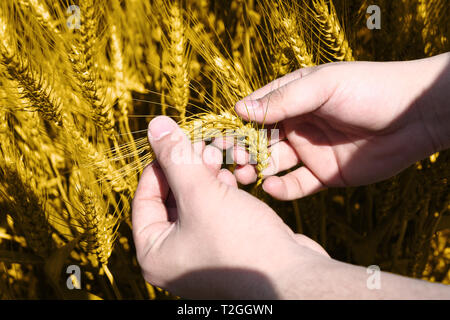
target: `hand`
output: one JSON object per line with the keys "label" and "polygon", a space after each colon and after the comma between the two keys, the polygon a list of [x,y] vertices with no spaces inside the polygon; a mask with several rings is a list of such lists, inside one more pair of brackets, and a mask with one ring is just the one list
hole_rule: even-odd
{"label": "hand", "polygon": [[222,152],[213,146],[193,145],[171,118],[160,116],[151,121],[149,128],[149,140],[158,160],[143,171],[132,205],[133,234],[137,252],[137,257],[145,278],[150,283],[165,288],[175,294],[188,298],[284,298],[289,296],[292,275],[297,273],[311,276],[312,265],[326,264],[331,260],[321,246],[305,236],[294,234],[269,206],[251,195],[237,188],[237,183],[230,171],[220,169],[222,161]]}
{"label": "hand", "polygon": [[[376,182],[392,176],[413,163],[449,145],[450,139],[437,130],[438,126],[445,129],[448,137],[448,106],[449,78],[448,73],[449,54],[428,59],[406,62],[371,63],[367,62],[338,63],[297,70],[267,85],[236,104],[236,112],[245,119],[267,124],[278,123],[281,139],[271,146],[271,163],[264,173],[268,177],[263,184],[263,189],[277,199],[290,200],[306,196],[327,187],[363,185]],[[235,169],[237,180],[244,184],[254,182],[256,177],[253,167],[247,164]],[[437,112],[432,107],[439,104],[444,106],[447,122],[442,117],[436,116]],[[271,176],[302,163],[301,167],[281,177]],[[440,86],[435,82],[444,70],[448,70]]]}
{"label": "hand", "polygon": [[381,290],[369,290],[367,286],[367,273],[365,268],[354,266],[331,259],[320,245],[305,236],[294,234],[270,208],[260,200],[237,188],[237,183],[231,172],[219,169],[222,161],[222,152],[212,146],[192,145],[174,121],[166,117],[157,117],[150,123],[149,139],[157,158],[156,162],[146,168],[142,174],[132,205],[133,236],[137,252],[137,258],[146,281],[166,289],[175,294],[186,298],[271,299],[275,298],[292,299],[434,299],[449,298],[450,291],[447,286],[411,279],[382,272],[380,276]]}

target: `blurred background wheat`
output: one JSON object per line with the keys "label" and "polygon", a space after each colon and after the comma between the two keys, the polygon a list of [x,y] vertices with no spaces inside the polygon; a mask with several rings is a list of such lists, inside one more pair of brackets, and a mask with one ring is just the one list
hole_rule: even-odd
{"label": "blurred background wheat", "polygon": [[[334,61],[353,60],[387,61],[422,58],[449,51],[450,3],[446,0],[333,0],[263,1],[249,0],[153,0],[1,0],[0,8],[0,299],[72,298],[77,299],[165,299],[174,297],[144,281],[137,263],[131,234],[130,205],[140,172],[153,158],[146,136],[147,125],[153,116],[164,114],[174,117],[193,138],[200,122],[203,136],[214,137],[233,130],[257,161],[259,172],[266,164],[268,155],[266,137],[260,135],[256,124],[243,122],[232,110],[235,102],[266,83],[296,69]],[[384,270],[450,285],[450,175],[449,152],[442,152],[420,162],[387,181],[359,188],[333,189],[294,202],[278,202],[258,192],[258,184],[246,188],[271,205],[293,229],[316,240],[336,259],[365,266],[375,264]],[[381,9],[382,29],[370,31],[366,26],[368,5],[378,5]],[[66,272],[71,264],[81,269],[80,284]],[[68,290],[68,281],[81,290]]]}

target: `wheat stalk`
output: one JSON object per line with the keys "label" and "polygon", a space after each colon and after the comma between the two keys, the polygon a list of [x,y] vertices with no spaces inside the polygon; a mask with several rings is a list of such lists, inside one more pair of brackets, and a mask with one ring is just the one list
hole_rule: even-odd
{"label": "wheat stalk", "polygon": [[85,249],[87,253],[93,254],[102,265],[106,265],[113,249],[113,245],[116,237],[116,230],[118,218],[108,214],[106,209],[103,205],[103,200],[98,197],[86,184],[79,191],[79,200],[81,204],[81,210],[79,220],[80,225],[84,231],[83,240],[86,244]]}
{"label": "wheat stalk", "polygon": [[[345,18],[355,37],[355,54],[369,60],[397,60],[444,52],[448,42],[448,0],[382,2],[384,26],[380,32],[367,30],[365,20],[369,1],[350,2],[325,0],[277,1],[232,0],[227,2],[163,0],[77,0],[82,19],[80,31],[66,28],[68,2],[60,0],[1,0],[0,5],[0,256],[7,259],[0,263],[0,291],[9,290],[6,297],[55,298],[56,294],[40,280],[38,271],[43,260],[60,256],[62,247],[73,239],[81,239],[63,263],[81,265],[83,292],[107,298],[122,297],[117,286],[127,284],[121,290],[125,298],[168,298],[168,294],[146,283],[139,275],[130,226],[130,199],[136,187],[138,173],[155,158],[146,135],[148,120],[164,111],[175,118],[193,142],[231,136],[247,150],[258,174],[257,188],[261,183],[270,155],[264,126],[245,122],[234,113],[233,104],[267,82],[298,67],[307,67],[319,62],[354,59],[342,24]],[[326,245],[330,253],[337,249],[355,262],[362,264],[373,260],[388,261],[385,270],[420,275],[427,260],[427,280],[440,281],[438,267],[445,259],[427,255],[428,240],[445,220],[448,210],[448,151],[430,157],[396,178],[395,183],[343,190],[333,190],[293,202],[295,219],[291,219],[291,205],[271,201],[283,219],[297,223],[297,230]],[[413,30],[420,38],[400,33]],[[108,288],[104,275],[110,280],[112,291]],[[254,193],[260,200],[266,200],[263,194]],[[359,10],[360,18],[348,14]],[[117,284],[112,274],[121,276]]]}
{"label": "wheat stalk", "polygon": [[313,57],[308,51],[304,39],[298,31],[301,30],[300,26],[291,18],[283,18],[282,23],[286,33],[287,37],[287,41],[293,51],[298,63],[300,67],[307,67],[314,66]]}
{"label": "wheat stalk", "polygon": [[73,145],[74,151],[73,149],[74,155],[80,158],[82,164],[93,168],[96,174],[100,179],[109,183],[114,191],[118,192],[129,191],[130,187],[122,177],[117,177],[115,174],[116,170],[107,158],[102,153],[98,151],[96,147],[83,136],[68,117],[66,115],[64,122],[66,140]]}
{"label": "wheat stalk", "polygon": [[62,123],[61,107],[60,103],[44,80],[41,74],[34,71],[26,57],[20,57],[16,49],[11,45],[12,41],[7,31],[7,26],[1,15],[0,17],[0,36],[3,40],[0,46],[0,62],[4,67],[9,78],[17,83],[20,95],[24,98],[28,100],[31,109],[39,112],[44,119],[51,121],[58,125]]}
{"label": "wheat stalk", "polygon": [[233,103],[237,100],[247,96],[253,91],[248,79],[244,75],[243,73],[238,71],[232,60],[227,58],[222,54],[220,49],[213,43],[199,22],[194,20],[194,28],[188,28],[186,31],[187,36],[194,49],[202,56],[211,67],[213,73],[216,77],[215,81],[219,81],[221,86],[221,92],[228,103]]}
{"label": "wheat stalk", "polygon": [[333,3],[329,1],[329,5],[323,0],[312,0],[315,11],[316,12],[314,16],[320,28],[318,28],[322,40],[331,51],[333,57],[338,60],[352,61],[354,60],[353,55],[344,31],[339,22]]}
{"label": "wheat stalk", "polygon": [[43,207],[43,196],[38,193],[38,184],[34,178],[34,174],[26,169],[22,161],[15,156],[11,151],[9,156],[5,154],[0,158],[0,177],[1,185],[3,190],[0,189],[0,194],[7,202],[8,211],[13,217],[16,224],[17,224],[25,238],[28,246],[39,256],[44,258],[48,257],[54,248],[46,213]]}
{"label": "wheat stalk", "polygon": [[185,27],[182,12],[177,2],[175,2],[167,7],[168,12],[167,27],[169,31],[168,37],[170,42],[168,46],[167,51],[170,56],[171,62],[170,60],[171,68],[170,73],[171,85],[170,96],[173,101],[173,105],[177,111],[180,121],[185,121],[186,109],[188,104],[190,91],[189,88],[188,62],[186,57],[187,53],[186,50]]}
{"label": "wheat stalk", "polygon": [[56,34],[60,34],[60,32],[55,21],[52,17],[46,5],[43,1],[37,0],[19,0],[19,4],[25,8],[33,10],[36,18],[43,26],[51,31]]}
{"label": "wheat stalk", "polygon": [[[275,6],[272,2],[264,2],[265,10],[271,13],[268,15],[268,23],[273,29],[273,38],[272,42],[278,44],[279,55],[282,60],[288,60],[284,51],[287,49],[291,49],[299,67],[309,67],[315,65],[313,54],[308,50],[305,38],[305,29],[303,26],[301,19],[301,14],[294,5],[286,3],[282,1],[277,1]],[[282,69],[280,70],[283,74],[288,73],[283,70],[283,65],[280,60]]]}
{"label": "wheat stalk", "polygon": [[93,0],[80,0],[81,22],[81,26],[79,32],[80,33],[75,45],[72,46],[72,51],[69,56],[71,62],[83,97],[88,101],[92,108],[93,112],[93,120],[102,130],[110,136],[115,134],[114,124],[115,123],[111,105],[105,105],[103,100],[99,96],[97,79],[95,76],[96,65],[95,67],[96,52],[100,43],[98,35],[99,31],[98,21],[99,17],[97,11],[101,6]]}

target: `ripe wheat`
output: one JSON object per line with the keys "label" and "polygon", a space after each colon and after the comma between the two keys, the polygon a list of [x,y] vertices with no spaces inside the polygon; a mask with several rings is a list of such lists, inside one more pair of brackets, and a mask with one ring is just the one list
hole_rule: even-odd
{"label": "ripe wheat", "polygon": [[[303,0],[299,1],[123,0],[74,0],[80,9],[80,29],[68,29],[68,2],[61,0],[1,0],[0,8],[0,298],[168,298],[168,293],[145,282],[141,276],[133,247],[130,214],[131,202],[141,171],[155,159],[147,138],[147,124],[153,117],[162,114],[173,116],[193,142],[227,136],[247,150],[257,173],[257,181],[248,190],[272,206],[296,232],[306,234],[346,261],[358,264],[379,264],[381,269],[450,284],[448,269],[450,182],[449,151],[435,154],[387,181],[366,187],[328,190],[294,202],[278,202],[261,193],[262,173],[270,161],[269,139],[264,124],[243,121],[233,110],[235,103],[266,83],[293,70],[331,61],[412,59],[448,51],[449,17],[440,13],[450,10],[450,2],[443,0],[381,1],[384,21],[393,27],[369,32],[365,23],[368,1]],[[83,289],[67,293],[64,267],[71,264],[81,266]],[[235,170],[233,165],[224,164],[224,168]]]}

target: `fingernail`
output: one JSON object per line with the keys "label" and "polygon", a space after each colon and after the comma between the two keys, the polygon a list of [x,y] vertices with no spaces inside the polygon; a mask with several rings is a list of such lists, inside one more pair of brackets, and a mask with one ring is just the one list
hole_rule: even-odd
{"label": "fingernail", "polygon": [[246,113],[250,110],[252,110],[256,109],[260,107],[260,102],[257,100],[242,100],[236,103],[236,108],[235,108],[237,112]]}
{"label": "fingernail", "polygon": [[159,116],[155,118],[149,123],[149,128],[148,133],[149,139],[156,141],[159,140],[165,136],[169,135],[177,126],[176,122],[170,118],[166,116]]}

